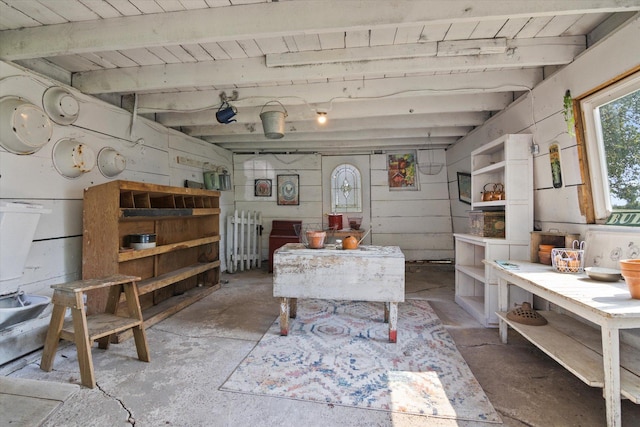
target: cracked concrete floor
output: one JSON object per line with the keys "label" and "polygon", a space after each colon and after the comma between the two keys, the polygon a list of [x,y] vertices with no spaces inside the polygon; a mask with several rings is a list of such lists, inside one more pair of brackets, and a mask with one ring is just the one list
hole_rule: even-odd
{"label": "cracked concrete floor", "polygon": [[[218,390],[277,317],[278,305],[271,293],[271,276],[262,269],[222,276],[228,282],[218,291],[147,330],[152,362],[138,362],[132,339],[104,351],[93,347],[93,357],[98,387],[94,389],[82,388],[58,408],[42,425],[47,426],[325,426],[466,426],[489,426],[482,423],[459,422],[291,400],[224,392]],[[452,265],[418,263],[407,263],[406,298],[428,299],[454,339],[460,351],[496,409],[501,415],[506,426],[576,426],[584,427],[605,425],[605,413],[601,390],[589,387],[511,330],[508,345],[500,344],[497,330],[483,328],[454,302],[454,274]],[[63,343],[57,352],[53,371],[48,373],[39,369],[41,350],[0,368],[0,376],[79,384],[77,357],[74,345]],[[640,406],[623,400],[623,426],[640,425]]]}

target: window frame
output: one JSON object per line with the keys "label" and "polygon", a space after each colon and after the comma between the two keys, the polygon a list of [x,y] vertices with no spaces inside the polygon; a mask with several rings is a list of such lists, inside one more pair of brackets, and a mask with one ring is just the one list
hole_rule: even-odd
{"label": "window frame", "polygon": [[[355,165],[351,163],[341,163],[334,168],[331,173],[330,191],[331,203],[331,208],[332,212],[338,213],[363,212],[362,177],[360,169]],[[338,207],[336,195],[340,188],[337,184],[337,175],[341,169],[346,169],[347,166],[354,174],[356,182],[353,191],[357,193],[354,197],[356,205],[352,211],[349,206]]]}
{"label": "window frame", "polygon": [[609,185],[608,174],[601,126],[597,109],[601,106],[613,101],[640,89],[640,70],[579,99],[577,103],[581,114],[582,124],[582,132],[588,161],[592,203],[595,220],[605,220],[614,212],[611,203],[611,195]]}

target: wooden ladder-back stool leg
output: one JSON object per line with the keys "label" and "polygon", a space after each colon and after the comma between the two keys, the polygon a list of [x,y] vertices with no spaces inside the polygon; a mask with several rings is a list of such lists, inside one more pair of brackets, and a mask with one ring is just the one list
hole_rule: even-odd
{"label": "wooden ladder-back stool leg", "polygon": [[40,367],[44,371],[49,372],[52,370],[54,358],[56,353],[64,320],[66,310],[66,306],[55,303],[55,295],[53,300],[54,304],[49,327],[46,337]]}
{"label": "wooden ladder-back stool leg", "polygon": [[139,360],[150,362],[150,359],[147,340],[143,322],[143,318],[138,296],[136,282],[131,282],[123,285],[128,309],[129,317],[139,319],[141,324],[132,328],[134,339]]}
{"label": "wooden ladder-back stool leg", "polygon": [[71,310],[75,342],[77,350],[77,354],[82,384],[87,387],[94,388],[96,384],[92,358],[91,349],[92,344],[89,337],[86,313],[84,308],[83,293],[80,292],[76,294],[76,304],[77,308],[72,307]]}

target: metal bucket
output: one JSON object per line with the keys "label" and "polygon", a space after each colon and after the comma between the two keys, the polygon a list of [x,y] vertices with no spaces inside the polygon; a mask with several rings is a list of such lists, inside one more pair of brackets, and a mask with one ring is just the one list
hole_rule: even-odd
{"label": "metal bucket", "polygon": [[[284,136],[285,126],[285,117],[287,117],[287,112],[283,105],[277,101],[269,101],[263,106],[260,114],[260,118],[262,122],[265,137],[271,139],[279,139]],[[267,105],[272,102],[276,102],[281,105],[284,111],[268,111],[262,112]]]}

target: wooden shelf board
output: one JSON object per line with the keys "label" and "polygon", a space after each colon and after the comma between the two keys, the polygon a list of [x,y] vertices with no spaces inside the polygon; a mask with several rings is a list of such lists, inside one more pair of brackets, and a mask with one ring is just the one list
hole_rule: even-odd
{"label": "wooden shelf board", "polygon": [[193,216],[202,216],[219,214],[221,213],[221,209],[219,208],[193,208]]}
{"label": "wooden shelf board", "polygon": [[485,279],[485,272],[484,265],[480,266],[460,265],[456,265],[455,268],[461,272],[483,283]]}
{"label": "wooden shelf board", "polygon": [[[105,336],[120,332],[131,328],[140,324],[142,322],[137,319],[112,315],[111,314],[101,313],[103,314],[98,314],[87,316],[87,325],[90,342]],[[61,338],[70,341],[75,342],[74,330],[72,320],[66,320],[61,333]]]}
{"label": "wooden shelf board", "polygon": [[[543,326],[533,326],[525,325],[506,319],[506,312],[497,312],[497,316],[552,358],[588,385],[594,387],[604,387],[604,373],[600,331],[595,328],[564,315],[550,311],[539,311],[548,320],[548,324]],[[621,394],[636,403],[640,403],[640,360],[633,348],[621,342]]]}
{"label": "wooden shelf board", "polygon": [[498,200],[494,201],[484,201],[473,202],[473,209],[478,208],[488,208],[499,207],[504,208],[506,205],[506,200]]}
{"label": "wooden shelf board", "polygon": [[118,262],[123,262],[165,253],[177,250],[200,246],[211,243],[218,242],[221,236],[217,235],[177,243],[159,246],[153,248],[122,252],[118,253]]}
{"label": "wooden shelf board", "polygon": [[478,169],[472,172],[472,175],[477,175],[494,172],[498,170],[504,169],[506,165],[506,161],[503,160]]}
{"label": "wooden shelf board", "polygon": [[143,295],[184,279],[194,276],[220,266],[220,261],[218,260],[208,263],[201,263],[182,268],[151,278],[139,281],[137,285],[139,295]]}
{"label": "wooden shelf board", "polygon": [[[220,288],[220,282],[209,286],[205,286],[193,288],[180,295],[176,295],[149,308],[143,312],[144,324],[145,329],[171,316],[184,308],[209,295]],[[131,330],[127,330],[116,335],[116,339],[111,342],[119,343],[131,338],[133,335]]]}

